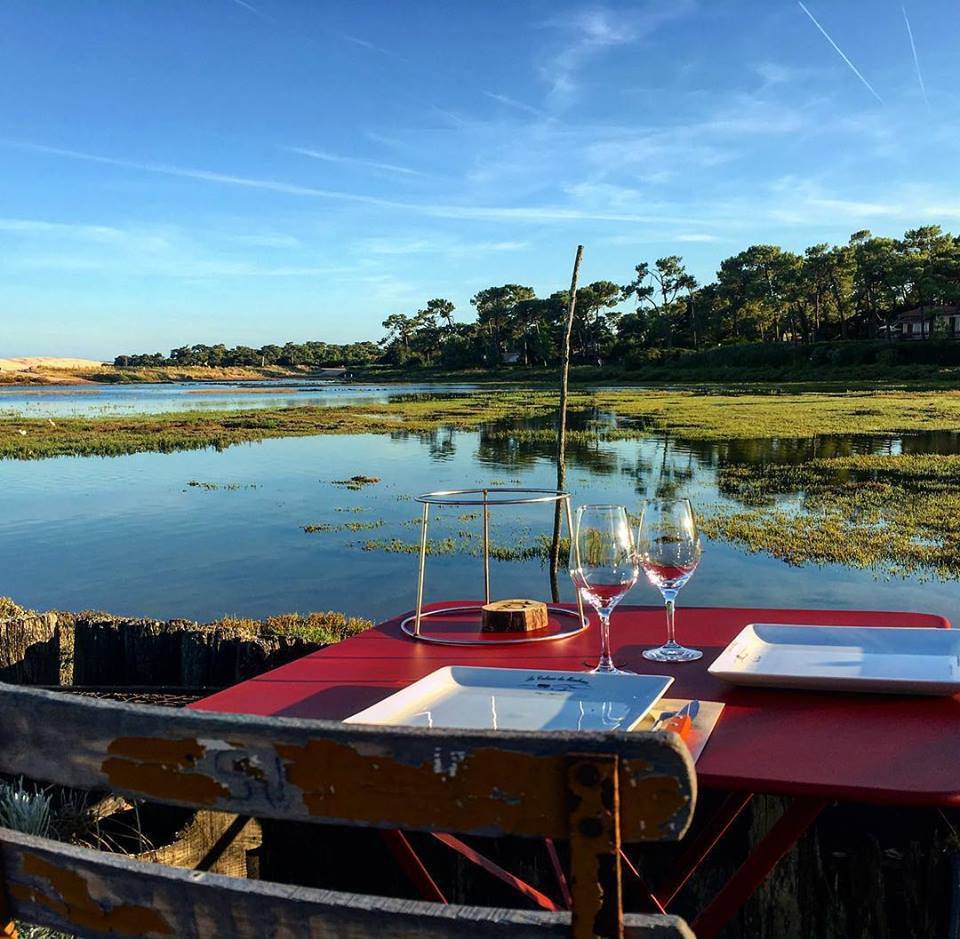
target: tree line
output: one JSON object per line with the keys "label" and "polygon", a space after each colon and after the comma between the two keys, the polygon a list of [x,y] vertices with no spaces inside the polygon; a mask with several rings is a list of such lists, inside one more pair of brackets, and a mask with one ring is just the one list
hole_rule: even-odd
{"label": "tree line", "polygon": [[[650,348],[694,349],[746,343],[811,343],[832,340],[891,336],[896,317],[910,310],[929,323],[929,336],[935,336],[945,325],[937,313],[960,303],[960,239],[935,225],[909,230],[899,239],[876,236],[866,230],[855,232],[846,245],[816,244],[797,254],[774,245],[753,245],[721,262],[714,281],[700,285],[678,255],[638,263],[628,284],[600,280],[578,288],[572,340],[573,356],[579,362],[627,364]],[[443,298],[430,299],[416,314],[393,313],[382,322],[387,334],[381,341],[336,345],[319,342],[261,347],[191,346],[173,350],[170,356],[119,356],[116,365],[356,365],[380,362],[397,366],[438,366],[455,369],[513,362],[544,367],[559,359],[562,326],[570,295],[565,289],[540,298],[530,286],[507,284],[480,290],[470,301],[476,315],[471,321],[458,320],[453,302]]]}
{"label": "tree line", "polygon": [[377,343],[368,341],[345,344],[333,344],[317,341],[301,343],[289,342],[282,346],[271,344],[256,348],[241,345],[229,348],[222,344],[213,345],[197,344],[173,349],[167,357],[162,353],[118,355],[114,360],[114,365],[119,367],[198,366],[216,367],[247,366],[263,367],[274,366],[294,367],[299,366],[322,367],[353,366],[373,363],[382,356],[382,348]]}

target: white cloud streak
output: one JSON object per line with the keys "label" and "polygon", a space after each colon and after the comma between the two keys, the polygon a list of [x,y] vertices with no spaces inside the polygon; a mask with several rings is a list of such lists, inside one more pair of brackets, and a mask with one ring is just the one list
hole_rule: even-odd
{"label": "white cloud streak", "polygon": [[484,90],[483,94],[487,97],[499,103],[511,108],[522,111],[536,117],[543,119],[548,117],[545,112],[533,106],[505,95]]}
{"label": "white cloud streak", "polygon": [[491,253],[518,251],[529,247],[528,242],[520,241],[474,242],[463,242],[449,239],[441,240],[422,238],[374,238],[362,241],[358,246],[359,253],[381,256],[391,256],[435,254],[459,257]]}
{"label": "white cloud streak", "polygon": [[310,187],[273,180],[244,177],[201,169],[182,167],[170,164],[127,160],[29,142],[0,139],[0,144],[22,150],[163,175],[302,197],[319,198],[404,211],[436,218],[475,220],[536,222],[594,221],[698,224],[697,220],[686,218],[674,218],[645,213],[624,212],[550,205],[532,206],[478,206],[447,204],[402,202],[354,193]]}
{"label": "white cloud streak", "polygon": [[910,22],[905,7],[902,7],[902,11],[911,49],[918,81],[925,104],[929,107],[929,102],[921,69],[917,50]]}
{"label": "white cloud streak", "polygon": [[399,165],[334,154],[326,151],[321,151],[308,148],[290,146],[282,148],[287,151],[314,159],[327,162],[357,166],[395,173],[414,176],[425,177],[429,174],[410,168]]}
{"label": "white cloud streak", "polygon": [[260,19],[275,25],[277,21],[272,17],[264,13],[256,7],[245,0],[231,0],[231,2],[247,11]]}
{"label": "white cloud streak", "polygon": [[798,0],[798,4],[800,8],[806,15],[848,66],[852,71],[875,98],[883,105],[883,100],[873,87],[856,67],[848,57],[832,38],[804,4],[802,0]]}

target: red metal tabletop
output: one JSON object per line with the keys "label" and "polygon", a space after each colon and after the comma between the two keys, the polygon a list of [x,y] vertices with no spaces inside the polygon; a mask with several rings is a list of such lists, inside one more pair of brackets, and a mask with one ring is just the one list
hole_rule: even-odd
{"label": "red metal tabletop", "polygon": [[[752,622],[928,627],[950,627],[943,617],[919,613],[766,609],[680,608],[677,623],[679,641],[705,651],[701,661],[670,666],[643,660],[641,649],[662,643],[665,617],[661,608],[625,606],[614,612],[612,634],[616,664],[635,671],[676,676],[669,696],[723,701],[727,706],[696,768],[701,787],[913,805],[960,805],[960,697],[933,698],[736,688],[709,675],[706,668],[743,626]],[[400,633],[400,616],[345,641],[204,699],[193,707],[213,711],[342,720],[442,666],[459,664],[580,670],[593,667],[599,651],[596,627],[567,640],[509,646],[471,647],[440,646],[417,642]]]}

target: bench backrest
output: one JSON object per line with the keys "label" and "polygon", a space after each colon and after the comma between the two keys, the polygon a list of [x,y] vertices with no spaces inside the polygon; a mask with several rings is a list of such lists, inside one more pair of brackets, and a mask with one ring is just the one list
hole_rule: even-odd
{"label": "bench backrest", "polygon": [[[259,817],[465,834],[549,837],[570,840],[574,932],[578,935],[619,935],[622,927],[619,875],[620,841],[661,841],[678,839],[689,824],[695,799],[695,779],[687,750],[677,738],[666,734],[470,732],[350,725],[333,722],[228,715],[129,705],[0,684],[0,772],[85,789],[107,789],[133,798]],[[260,896],[268,885],[208,875],[189,875],[102,854],[3,832],[0,836],[0,861],[13,916],[90,935],[189,935],[183,923],[169,918],[208,908],[212,897],[187,899],[191,888]],[[351,928],[329,933],[314,924],[303,934],[361,936],[364,912],[372,936],[383,913],[426,915],[404,901],[297,890],[275,886],[277,894],[250,909],[270,912],[276,925],[286,903],[311,920],[333,922],[334,897],[351,897],[339,914],[350,918]],[[430,930],[421,925],[410,935],[463,935],[463,926],[450,917],[464,908],[441,907],[429,914]],[[548,914],[516,912],[537,936],[566,928]],[[96,900],[108,880],[119,892]],[[247,935],[236,922],[225,934]],[[161,904],[163,890],[170,894],[168,907]]]}

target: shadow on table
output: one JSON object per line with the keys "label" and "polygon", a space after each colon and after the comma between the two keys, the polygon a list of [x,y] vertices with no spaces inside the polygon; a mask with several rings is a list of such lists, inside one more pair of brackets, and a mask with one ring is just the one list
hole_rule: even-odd
{"label": "shadow on table", "polygon": [[341,720],[382,700],[397,689],[386,684],[365,684],[337,685],[317,691],[276,711],[274,716],[314,719]]}

